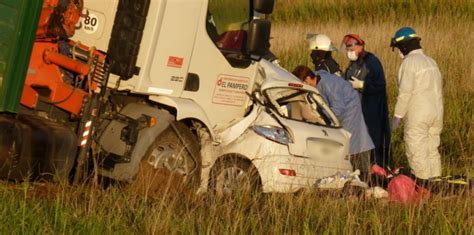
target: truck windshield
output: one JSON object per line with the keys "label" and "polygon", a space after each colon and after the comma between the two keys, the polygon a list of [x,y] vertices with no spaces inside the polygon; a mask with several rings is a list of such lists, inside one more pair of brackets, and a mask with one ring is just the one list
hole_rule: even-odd
{"label": "truck windshield", "polygon": [[206,24],[206,28],[210,37],[220,49],[235,51],[241,51],[243,48],[251,15],[250,14],[251,11],[250,0],[210,0],[209,3]]}
{"label": "truck windshield", "polygon": [[331,111],[325,109],[322,97],[315,93],[309,91],[290,88],[271,88],[266,91],[267,96],[275,110],[282,116],[289,119],[327,126],[331,126],[335,127],[338,126],[338,122],[334,117]]}

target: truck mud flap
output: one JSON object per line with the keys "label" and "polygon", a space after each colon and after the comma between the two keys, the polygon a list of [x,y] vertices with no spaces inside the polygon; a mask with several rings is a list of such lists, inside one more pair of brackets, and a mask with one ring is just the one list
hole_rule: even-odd
{"label": "truck mud flap", "polygon": [[77,139],[73,130],[64,125],[38,117],[29,115],[24,115],[0,114],[0,178],[20,181],[41,179],[68,180],[70,172],[73,166],[77,149]]}

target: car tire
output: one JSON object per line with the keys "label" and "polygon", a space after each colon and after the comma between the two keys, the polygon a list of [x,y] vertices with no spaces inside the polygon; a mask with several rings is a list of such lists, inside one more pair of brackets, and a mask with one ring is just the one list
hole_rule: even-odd
{"label": "car tire", "polygon": [[[164,194],[173,195],[177,193],[187,193],[194,194],[199,186],[201,171],[201,159],[199,143],[196,138],[188,127],[181,122],[175,122],[171,125],[159,135],[156,138],[153,143],[148,149],[140,164],[138,172],[131,185],[132,190],[137,193],[155,198],[163,196]],[[174,163],[168,163],[171,161],[166,161],[169,166],[175,164],[176,170],[170,170],[171,166],[155,168],[152,163],[164,150],[172,152],[173,157],[169,158]],[[181,137],[177,136],[176,130]]]}
{"label": "car tire", "polygon": [[248,160],[233,156],[229,157],[224,157],[218,160],[214,165],[211,171],[209,183],[209,188],[212,193],[219,196],[228,195],[235,195],[241,193],[255,193],[261,191],[261,180],[258,171],[252,163]]}

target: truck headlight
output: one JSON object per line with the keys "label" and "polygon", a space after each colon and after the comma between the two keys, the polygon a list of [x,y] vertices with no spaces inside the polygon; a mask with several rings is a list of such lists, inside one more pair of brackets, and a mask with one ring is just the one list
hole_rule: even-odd
{"label": "truck headlight", "polygon": [[252,127],[252,128],[254,132],[263,137],[272,141],[276,142],[280,144],[287,145],[292,142],[290,136],[286,130],[282,128],[273,126],[265,125],[266,126],[256,125]]}

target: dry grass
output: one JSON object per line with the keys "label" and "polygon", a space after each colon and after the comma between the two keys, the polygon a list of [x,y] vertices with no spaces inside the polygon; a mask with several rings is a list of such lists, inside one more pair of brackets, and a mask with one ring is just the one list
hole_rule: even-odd
{"label": "dry grass", "polygon": [[361,1],[341,0],[277,0],[275,11],[272,17],[275,21],[282,22],[300,22],[309,21],[321,23],[347,21],[353,23],[386,22],[394,22],[406,20],[414,22],[437,17],[464,18],[470,20],[474,20],[474,2],[471,0],[408,0],[365,0]]}
{"label": "dry grass", "polygon": [[[401,61],[396,52],[392,52],[389,46],[389,41],[395,31],[400,27],[406,25],[413,26],[423,39],[422,44],[425,52],[436,60],[440,67],[444,80],[445,114],[444,129],[441,148],[444,158],[445,164],[452,165],[456,168],[462,166],[464,174],[473,167],[474,157],[474,65],[470,51],[474,51],[474,34],[470,32],[474,27],[474,21],[454,21],[449,18],[442,17],[420,22],[409,23],[387,22],[353,24],[346,21],[340,22],[329,22],[322,24],[318,24],[306,22],[296,23],[281,23],[273,26],[272,50],[279,56],[283,66],[290,70],[301,63],[312,67],[305,39],[306,33],[323,33],[328,35],[333,41],[336,46],[340,45],[343,36],[348,33],[356,33],[361,35],[366,42],[368,51],[375,53],[383,63],[387,81],[387,88],[389,96],[389,107],[392,111],[396,100],[397,90],[396,82]],[[394,134],[393,148],[396,164],[405,164],[400,130]],[[342,50],[334,56],[343,68],[349,63]],[[453,168],[446,167],[445,171]]]}
{"label": "dry grass", "polygon": [[232,197],[217,198],[209,195],[199,195],[188,197],[178,194],[171,198],[155,199],[127,193],[122,188],[112,188],[103,190],[86,187],[70,187],[46,184],[38,185],[23,184],[13,186],[4,184],[0,188],[0,234],[43,234],[47,233],[72,234],[191,234],[199,233],[209,234],[302,234],[324,233],[329,234],[416,234],[435,231],[441,234],[472,234],[474,220],[471,202],[473,198],[468,196],[460,196],[445,198],[437,196],[422,204],[400,205],[383,200],[364,200],[351,197],[343,197],[337,194],[316,195],[312,190],[295,195],[285,194],[243,194]]}

